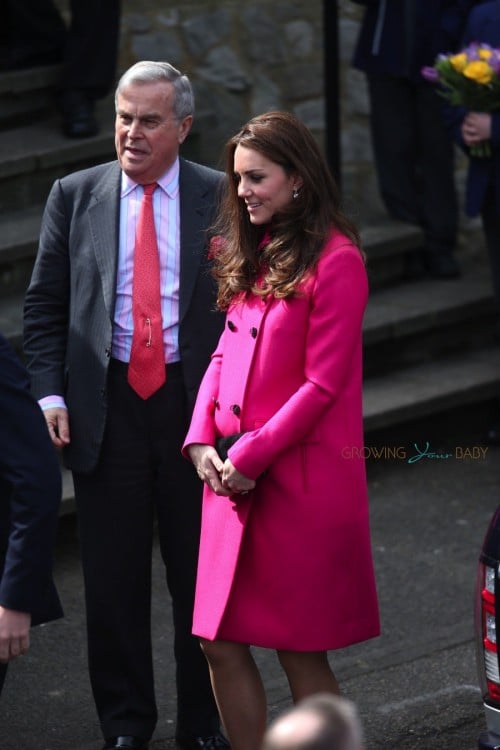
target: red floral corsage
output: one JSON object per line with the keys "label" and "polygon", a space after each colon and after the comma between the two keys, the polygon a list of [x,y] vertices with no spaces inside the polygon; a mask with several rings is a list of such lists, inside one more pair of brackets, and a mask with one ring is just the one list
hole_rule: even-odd
{"label": "red floral corsage", "polygon": [[217,256],[223,248],[225,243],[224,238],[220,235],[214,235],[210,240],[209,244],[208,253],[208,259],[212,260],[217,257]]}

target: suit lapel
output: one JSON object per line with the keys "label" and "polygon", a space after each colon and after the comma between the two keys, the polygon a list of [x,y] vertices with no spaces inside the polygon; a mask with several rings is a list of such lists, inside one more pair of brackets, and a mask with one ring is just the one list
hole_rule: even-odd
{"label": "suit lapel", "polygon": [[100,273],[105,304],[111,320],[113,316],[116,290],[116,281],[118,254],[120,182],[121,171],[116,161],[97,183],[92,191],[93,200],[90,204],[88,213],[90,229],[97,265]]}
{"label": "suit lapel", "polygon": [[205,232],[210,221],[211,207],[206,188],[201,182],[194,165],[181,159],[180,164],[179,186],[180,204],[180,288],[179,320],[181,323],[189,307],[206,242]]}

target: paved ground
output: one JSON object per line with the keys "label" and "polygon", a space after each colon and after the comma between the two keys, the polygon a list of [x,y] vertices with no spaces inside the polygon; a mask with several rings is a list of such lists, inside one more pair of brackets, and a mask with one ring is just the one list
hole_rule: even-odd
{"label": "paved ground", "polygon": [[[465,411],[453,420],[415,425],[405,433],[370,435],[366,441],[372,455],[377,451],[383,457],[369,461],[369,476],[373,542],[384,634],[379,638],[332,655],[332,661],[345,693],[358,703],[366,732],[368,749],[431,750],[450,747],[456,750],[473,750],[484,721],[476,677],[473,634],[473,594],[478,553],[491,514],[500,502],[500,448],[481,451],[480,435],[486,414],[477,409]],[[63,519],[57,550],[56,574],[66,611],[66,619],[34,631],[32,651],[10,669],[0,709],[0,750],[100,750],[102,744],[92,702],[85,666],[82,589],[75,528],[72,519]],[[155,750],[172,750],[174,708],[171,621],[157,548],[154,561],[155,592],[153,609],[157,687],[161,718],[151,748]],[[255,652],[264,673],[272,716],[289,703],[288,691],[272,651]],[[407,460],[422,451],[429,440],[427,456],[411,463]],[[478,458],[459,458],[475,447]],[[398,448],[399,458],[388,459],[389,449]],[[450,457],[428,458],[430,452]]]}

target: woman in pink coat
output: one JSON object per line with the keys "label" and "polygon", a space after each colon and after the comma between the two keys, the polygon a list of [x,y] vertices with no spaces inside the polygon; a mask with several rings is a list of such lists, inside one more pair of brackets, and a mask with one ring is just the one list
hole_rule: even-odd
{"label": "woman in pink coat", "polygon": [[[264,687],[248,646],[275,648],[288,679],[294,701],[319,691],[339,692],[326,652],[379,635],[379,618],[370,543],[362,425],[362,320],[367,298],[367,278],[355,228],[340,211],[338,191],[311,132],[291,113],[273,112],[252,119],[227,145],[228,184],[213,245],[219,289],[218,305],[227,311],[226,325],[201,386],[184,448],[205,484],[193,632],[198,635],[209,664],[215,696],[233,750],[258,750],[267,723]],[[242,433],[224,457],[217,439]]]}

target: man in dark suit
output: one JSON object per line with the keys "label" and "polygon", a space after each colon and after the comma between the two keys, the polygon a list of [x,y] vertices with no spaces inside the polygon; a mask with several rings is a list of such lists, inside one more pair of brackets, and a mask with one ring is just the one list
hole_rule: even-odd
{"label": "man in dark suit", "polygon": [[55,541],[61,495],[61,475],[55,451],[49,438],[40,408],[29,391],[27,373],[7,341],[0,335],[0,694],[4,683],[8,663],[28,650],[30,626],[62,617],[62,610],[52,579],[52,550]]}
{"label": "man in dark suit", "polygon": [[[157,713],[154,694],[150,620],[152,535],[155,518],[173,608],[178,705],[176,739],[183,749],[228,747],[222,736],[205,660],[191,631],[201,507],[201,484],[193,468],[179,453],[199,384],[222,329],[223,317],[214,310],[215,290],[208,257],[206,231],[213,221],[223,175],[179,157],[179,148],[189,133],[193,117],[193,96],[189,80],[166,62],[140,62],[121,77],[116,91],[116,161],[57,179],[49,196],[42,224],[39,249],[25,304],[25,349],[34,392],[43,407],[53,444],[63,448],[67,466],[73,470],[86,594],[90,677],[106,748],[145,748],[155,728]],[[137,233],[144,194],[156,183],[152,200],[160,266],[162,355],[167,379],[150,397],[136,393],[128,369],[133,349],[135,284],[140,274],[133,272],[135,251],[144,245],[146,231]],[[142,351],[159,338],[153,332]],[[148,379],[151,368],[146,366],[142,380]],[[143,320],[151,335],[150,317]]]}

